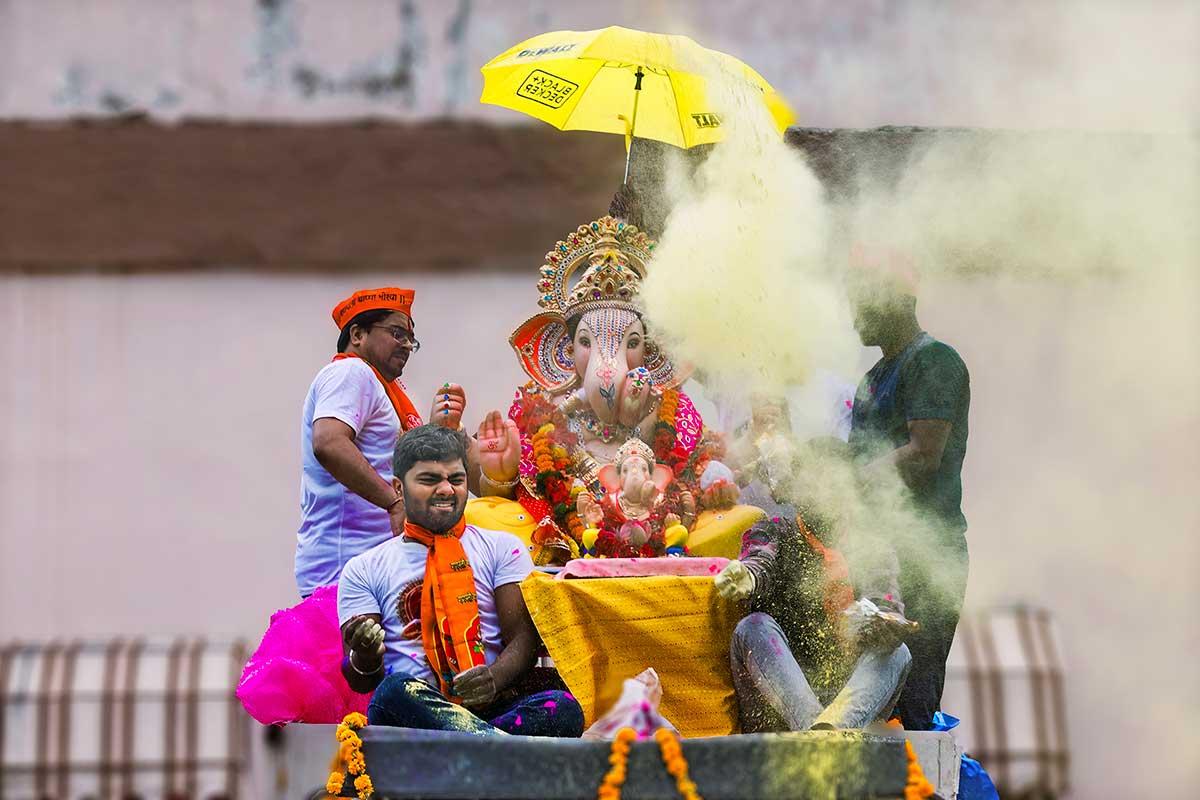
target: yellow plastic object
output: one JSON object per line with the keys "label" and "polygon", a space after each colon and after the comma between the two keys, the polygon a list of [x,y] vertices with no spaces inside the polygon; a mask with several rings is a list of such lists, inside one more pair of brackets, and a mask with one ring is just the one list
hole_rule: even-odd
{"label": "yellow plastic object", "polygon": [[497,497],[482,497],[470,499],[467,504],[464,516],[467,523],[482,529],[506,531],[514,534],[528,545],[532,545],[531,537],[538,524],[527,510],[516,501]]}
{"label": "yellow plastic object", "polygon": [[[511,108],[564,130],[589,130],[642,138],[653,139],[684,148],[720,141],[723,137],[721,109],[715,108],[706,91],[709,80],[716,80],[750,87],[751,102],[761,99],[763,110],[781,134],[795,119],[783,98],[753,69],[733,56],[705,48],[686,36],[650,33],[615,26],[592,31],[558,31],[537,35],[498,55],[481,69],[485,82],[480,102]],[[739,113],[753,113],[754,109],[742,108]]]}
{"label": "yellow plastic object", "polygon": [[669,576],[556,580],[536,571],[522,582],[521,588],[528,610],[562,679],[583,708],[587,725],[609,710],[620,696],[623,681],[652,666],[660,678],[663,692],[660,711],[686,737],[725,735],[738,731],[737,703],[730,672],[729,649],[733,631],[742,613],[740,606],[717,596],[712,578]]}
{"label": "yellow plastic object", "polygon": [[667,528],[664,532],[664,541],[666,548],[686,546],[689,537],[689,533],[686,527],[681,524],[677,524]]}
{"label": "yellow plastic object", "polygon": [[697,519],[688,538],[688,551],[694,556],[736,559],[740,552],[742,535],[765,514],[762,510],[752,506],[739,505],[727,510],[703,512]]}
{"label": "yellow plastic object", "polygon": [[581,544],[584,549],[590,551],[594,549],[600,530],[594,527],[589,527],[584,530],[581,536]]}

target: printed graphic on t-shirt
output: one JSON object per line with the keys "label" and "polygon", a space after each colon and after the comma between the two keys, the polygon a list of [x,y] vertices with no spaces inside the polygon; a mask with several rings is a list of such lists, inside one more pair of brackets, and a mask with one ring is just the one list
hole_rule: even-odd
{"label": "printed graphic on t-shirt", "polygon": [[421,608],[421,594],[424,583],[423,578],[412,581],[405,586],[397,596],[397,614],[402,626],[401,637],[405,639],[414,640],[420,639],[422,635],[420,614]]}

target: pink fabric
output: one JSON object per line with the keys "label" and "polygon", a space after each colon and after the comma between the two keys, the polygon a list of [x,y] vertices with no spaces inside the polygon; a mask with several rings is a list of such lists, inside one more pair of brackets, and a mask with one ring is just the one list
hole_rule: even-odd
{"label": "pink fabric", "polygon": [[318,588],[311,596],[293,607],[275,612],[259,646],[244,668],[236,693],[248,713],[262,724],[282,724],[292,722],[321,723],[338,723],[350,712],[366,713],[369,696],[352,692],[341,673],[343,653],[337,614],[337,585]]}
{"label": "pink fabric", "polygon": [[[525,431],[521,429],[521,459],[519,465],[519,474],[525,478],[533,477],[536,473],[536,467],[533,460],[532,441]],[[509,419],[517,420],[521,409],[521,392],[518,390],[508,413]]]}
{"label": "pink fabric", "polygon": [[662,575],[715,577],[728,563],[728,559],[715,557],[696,558],[676,557],[654,558],[603,558],[573,559],[557,574],[556,579],[585,578],[645,577]]}
{"label": "pink fabric", "polygon": [[690,454],[698,444],[703,430],[703,422],[701,416],[688,396],[680,390],[676,416],[676,444]]}

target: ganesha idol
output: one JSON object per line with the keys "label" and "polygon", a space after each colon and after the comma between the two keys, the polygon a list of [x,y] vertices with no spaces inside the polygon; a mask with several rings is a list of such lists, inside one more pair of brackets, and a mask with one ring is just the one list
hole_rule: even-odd
{"label": "ganesha idol", "polygon": [[[707,430],[692,401],[678,388],[688,376],[652,339],[636,302],[655,243],[633,225],[608,216],[577,228],[545,255],[538,283],[540,313],[525,321],[509,340],[530,382],[519,388],[505,424],[480,432],[481,498],[468,504],[467,521],[485,528],[510,530],[527,540],[538,565],[555,565],[583,556],[652,556],[682,554],[736,557],[741,535],[761,514],[760,510],[736,505],[737,489],[731,472],[721,461],[721,439]],[[515,452],[508,437],[520,437],[520,458],[504,456]]]}
{"label": "ganesha idol", "polygon": [[598,477],[604,492],[599,503],[589,491],[579,491],[576,503],[577,514],[586,526],[580,543],[586,554],[608,557],[654,557],[666,554],[683,555],[689,533],[687,527],[695,520],[695,502],[690,491],[682,489],[671,511],[662,511],[664,492],[675,479],[668,466],[657,464],[652,448],[638,438],[630,438],[618,450],[614,463],[602,466]]}

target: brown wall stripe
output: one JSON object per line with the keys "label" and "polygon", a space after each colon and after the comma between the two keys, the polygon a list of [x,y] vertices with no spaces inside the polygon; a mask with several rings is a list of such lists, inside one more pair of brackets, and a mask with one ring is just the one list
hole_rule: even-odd
{"label": "brown wall stripe", "polygon": [[48,775],[47,768],[49,761],[51,715],[50,711],[51,683],[62,645],[53,640],[42,649],[42,669],[39,679],[36,717],[35,752],[35,777],[34,784],[35,798],[48,798]]}
{"label": "brown wall stripe", "polygon": [[99,776],[99,797],[103,800],[108,800],[111,796],[111,784],[113,764],[113,707],[117,665],[124,641],[118,638],[111,641],[108,645],[105,652],[100,703],[100,749]]}
{"label": "brown wall stripe", "polygon": [[188,680],[186,694],[185,731],[185,756],[183,767],[185,774],[185,797],[195,800],[197,793],[199,734],[199,697],[202,660],[206,646],[204,638],[197,638],[191,645],[188,664]]}
{"label": "brown wall stripe", "polygon": [[978,647],[975,629],[980,623],[979,618],[968,618],[958,626],[963,638],[968,668],[968,682],[973,717],[972,730],[975,735],[977,753],[981,754],[988,753],[988,716],[985,709],[984,695],[989,682],[989,674],[983,669]]}
{"label": "brown wall stripe", "polygon": [[9,677],[12,662],[22,646],[19,642],[15,641],[0,649],[0,800],[5,797],[5,788],[7,784],[5,779],[6,727],[7,723],[6,714]]}
{"label": "brown wall stripe", "polygon": [[[248,762],[246,735],[248,720],[234,689],[230,697],[228,710],[229,718],[227,749],[229,756],[229,763],[226,773],[226,786],[225,793],[228,800],[238,800],[239,776]],[[233,644],[230,655],[231,677],[230,685],[236,688],[248,656],[246,643],[238,638]]]}
{"label": "brown wall stripe", "polygon": [[1070,753],[1066,719],[1064,680],[1061,655],[1057,650],[1050,629],[1050,616],[1044,609],[1040,609],[1037,616],[1038,622],[1037,629],[1047,661],[1052,667],[1049,674],[1051,701],[1054,715],[1057,740],[1055,748],[1058,752],[1059,780],[1062,791],[1065,795],[1070,789],[1070,779],[1069,775]]}
{"label": "brown wall stripe", "polygon": [[990,685],[994,718],[994,729],[996,736],[995,746],[991,760],[996,768],[996,780],[998,785],[1007,785],[1009,776],[1006,716],[1004,704],[1004,677],[996,651],[987,617],[979,616],[977,625],[981,646],[981,651],[990,666],[989,670],[992,680]]}
{"label": "brown wall stripe", "polygon": [[79,654],[83,648],[83,643],[75,640],[65,649],[61,674],[60,691],[57,698],[58,708],[57,786],[56,798],[68,798],[70,794],[71,713],[73,705],[73,692],[77,662]]}
{"label": "brown wall stripe", "polygon": [[121,772],[120,797],[125,798],[134,795],[134,757],[136,709],[136,693],[140,656],[145,647],[144,640],[136,639],[130,645],[126,654],[126,666],[124,687],[121,700],[121,751],[120,766]]}
{"label": "brown wall stripe", "polygon": [[164,700],[164,717],[165,733],[164,756],[164,798],[175,797],[177,756],[177,711],[180,662],[186,645],[184,639],[178,639],[172,643],[168,652],[167,663],[167,677],[166,696]]}
{"label": "brown wall stripe", "polygon": [[1046,720],[1048,710],[1046,706],[1046,669],[1037,657],[1037,652],[1028,611],[1025,607],[1019,607],[1014,610],[1020,642],[1029,668],[1031,687],[1032,714],[1034,722],[1034,745],[1038,754],[1037,763],[1038,784],[1047,789],[1051,786],[1050,765],[1048,759],[1050,748]]}
{"label": "brown wall stripe", "polygon": [[438,269],[481,266],[521,270],[566,231],[603,213],[621,182],[624,154],[617,138],[579,131],[566,136],[543,124],[498,127],[447,121],[416,125],[310,124],[128,123],[45,126],[0,121],[0,153],[4,154],[5,173],[0,208],[6,227],[0,246],[0,271],[48,271],[139,270],[159,272],[232,267],[298,272],[424,267]]}

